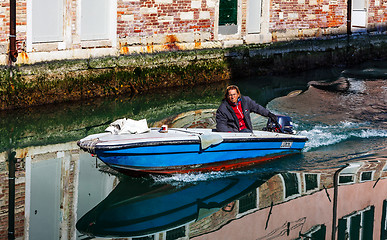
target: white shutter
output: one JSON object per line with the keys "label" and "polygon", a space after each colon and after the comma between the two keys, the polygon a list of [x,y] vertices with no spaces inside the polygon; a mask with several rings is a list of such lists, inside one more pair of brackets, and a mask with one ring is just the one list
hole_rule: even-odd
{"label": "white shutter", "polygon": [[248,0],[248,10],[247,29],[248,33],[258,33],[260,32],[260,28],[261,8],[261,0]]}
{"label": "white shutter", "polygon": [[110,8],[108,0],[81,0],[81,40],[98,40],[109,39],[109,16]]}
{"label": "white shutter", "polygon": [[34,43],[39,42],[48,42],[63,41],[63,0],[32,0],[32,40]]}
{"label": "white shutter", "polygon": [[360,27],[365,28],[366,26],[366,20],[367,16],[366,11],[365,0],[352,0],[352,11],[351,18],[352,26],[355,27]]}

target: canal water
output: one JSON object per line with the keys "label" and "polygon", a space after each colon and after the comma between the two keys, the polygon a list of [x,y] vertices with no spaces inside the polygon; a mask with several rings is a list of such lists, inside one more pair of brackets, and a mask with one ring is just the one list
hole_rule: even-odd
{"label": "canal water", "polygon": [[[1,240],[11,236],[27,239],[92,239],[96,238],[145,239],[358,239],[387,239],[387,61],[373,61],[350,68],[341,67],[317,70],[286,76],[272,76],[238,79],[234,82],[154,91],[146,94],[53,105],[0,113],[0,161],[1,185],[0,202]],[[231,83],[237,84],[242,92],[277,114],[284,114],[292,117],[297,134],[307,136],[309,140],[302,153],[237,171],[138,177],[126,176],[113,171],[93,156],[79,150],[75,141],[90,134],[101,132],[113,121],[120,118],[147,119],[148,125],[158,127],[164,124],[175,127],[215,127],[214,112],[219,105],[226,85]],[[332,82],[340,79],[348,80],[349,88],[343,92],[309,86],[311,81]],[[255,115],[252,118],[255,130],[265,127],[266,118]]]}

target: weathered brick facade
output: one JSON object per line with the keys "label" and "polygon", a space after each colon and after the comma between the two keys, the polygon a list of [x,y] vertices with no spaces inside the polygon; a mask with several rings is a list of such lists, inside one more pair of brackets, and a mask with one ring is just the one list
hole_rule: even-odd
{"label": "weathered brick facade", "polygon": [[191,33],[203,31],[207,32],[211,32],[214,27],[214,7],[208,6],[207,1],[188,1],[166,0],[148,0],[146,1],[118,1],[117,12],[117,33],[120,39],[127,37],[147,37],[160,34],[165,34],[169,35],[186,32]]}
{"label": "weathered brick facade", "polygon": [[[214,33],[215,11],[214,4],[211,0],[207,1],[189,1],[167,0],[152,0],[148,1],[118,1],[117,10],[117,33],[121,47],[121,53],[127,53],[128,46],[137,45],[146,45],[146,52],[152,52],[155,50],[177,50],[182,48],[177,44],[182,42],[194,44],[194,48],[200,48],[202,41],[210,41],[214,39]],[[160,43],[163,46],[157,47]]]}
{"label": "weathered brick facade", "polygon": [[[43,61],[66,59],[86,58],[110,55],[127,54],[138,52],[149,52],[220,47],[224,47],[247,43],[263,43],[273,41],[291,40],[334,35],[346,34],[347,14],[347,0],[276,0],[270,1],[262,0],[260,24],[260,31],[250,35],[247,30],[249,10],[249,0],[239,1],[237,9],[238,27],[237,31],[230,34],[219,33],[219,15],[224,11],[220,6],[220,0],[118,0],[112,3],[108,1],[112,17],[107,18],[113,23],[109,26],[114,29],[106,39],[98,39],[85,41],[81,39],[81,13],[79,9],[81,4],[80,0],[63,0],[63,41],[32,42],[30,20],[33,13],[30,7],[34,0],[22,0],[17,2],[17,39],[19,54],[18,63],[31,63]],[[382,0],[371,0],[366,2],[366,30],[371,31],[384,32],[387,20],[387,2]],[[10,5],[9,1],[0,1],[0,61],[3,65],[7,63],[7,56],[9,36],[9,17]],[[42,53],[55,52],[55,55]]]}
{"label": "weathered brick facade", "polygon": [[288,0],[284,1],[278,0],[274,0],[272,3],[270,23],[270,31],[282,31],[288,29],[298,29],[301,31],[307,29],[322,29],[330,27],[343,27],[346,23],[346,10],[347,6],[345,0],[329,1],[331,0]]}
{"label": "weathered brick facade", "polygon": [[[15,178],[15,196],[14,231],[14,236],[17,238],[24,236],[25,212],[25,170],[21,159],[17,159],[16,165]],[[0,239],[8,239],[8,234],[9,194],[9,183],[8,162],[6,161],[0,156],[0,175]]]}
{"label": "weathered brick facade", "polygon": [[382,31],[387,21],[387,1],[383,0],[369,0],[368,17],[368,22],[370,26],[370,28],[374,27],[376,31]]}

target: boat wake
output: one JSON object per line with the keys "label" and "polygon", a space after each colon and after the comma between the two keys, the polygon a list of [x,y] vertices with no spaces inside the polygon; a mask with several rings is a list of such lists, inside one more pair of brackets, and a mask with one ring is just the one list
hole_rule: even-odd
{"label": "boat wake", "polygon": [[[279,113],[287,115],[293,118],[295,128],[302,135],[308,137],[309,141],[305,144],[304,152],[319,151],[325,151],[320,147],[332,147],[339,144],[341,148],[346,148],[352,140],[360,142],[357,147],[366,148],[361,146],[361,144],[368,146],[371,142],[372,149],[376,149],[386,141],[387,133],[386,122],[387,124],[387,86],[387,82],[384,78],[369,80],[366,76],[353,74],[350,76],[343,74],[340,79],[345,78],[350,87],[345,91],[333,91],[322,88],[313,87],[313,84],[304,92],[276,98],[269,102],[267,107]],[[331,85],[326,82],[318,83],[319,86]],[[343,151],[336,148],[337,152]]]}
{"label": "boat wake", "polygon": [[174,174],[172,175],[153,175],[151,176],[153,180],[156,184],[169,184],[175,187],[181,187],[185,186],[190,183],[195,183],[209,181],[217,179],[230,177],[243,174],[244,175],[250,174],[252,172],[250,171],[216,171],[218,172],[213,171],[215,172],[195,173]]}
{"label": "boat wake", "polygon": [[344,141],[353,138],[365,139],[372,138],[387,138],[387,130],[383,129],[370,129],[368,125],[364,123],[341,122],[336,125],[319,125],[315,126],[309,130],[304,130],[299,132],[299,134],[308,137],[308,140],[303,151],[307,152],[319,147],[333,145]]}
{"label": "boat wake", "polygon": [[372,124],[373,128],[386,129],[387,115],[387,93],[386,88],[387,84],[387,80],[377,80],[371,81],[355,79],[349,79],[350,86],[348,92],[334,92],[315,88],[311,86],[308,90],[297,95],[290,95],[274,99],[268,104],[268,108],[292,117],[294,121],[299,121],[313,125],[320,124],[331,125],[335,125],[339,122],[344,122],[367,123]]}

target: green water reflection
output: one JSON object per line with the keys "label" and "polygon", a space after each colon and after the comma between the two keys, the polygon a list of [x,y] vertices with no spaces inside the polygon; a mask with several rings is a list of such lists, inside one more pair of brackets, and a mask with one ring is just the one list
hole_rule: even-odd
{"label": "green water reflection", "polygon": [[[150,92],[129,97],[121,96],[116,98],[94,99],[77,102],[55,104],[26,109],[0,112],[0,151],[7,149],[67,142],[77,140],[87,135],[103,131],[111,121],[121,118],[146,119],[150,124],[180,113],[201,109],[213,109],[218,107],[223,96],[225,87],[234,82],[222,82],[205,85],[165,89]],[[307,82],[316,74],[311,72],[287,77],[267,77],[240,79],[236,81],[244,95],[248,95],[262,105],[266,105],[273,98],[284,95],[296,89],[305,90]],[[333,79],[334,75],[330,72],[324,75],[326,79]]]}
{"label": "green water reflection", "polygon": [[95,99],[73,103],[65,103],[4,112],[0,112],[0,151],[11,148],[17,148],[35,145],[41,145],[52,144],[77,140],[89,134],[100,132],[104,130],[110,122],[120,118],[130,118],[138,120],[145,118],[150,124],[165,118],[182,112],[199,109],[216,108],[221,97],[225,83],[220,83],[207,86],[200,86],[188,88],[170,89],[152,92],[132,97],[122,96],[117,98]]}

